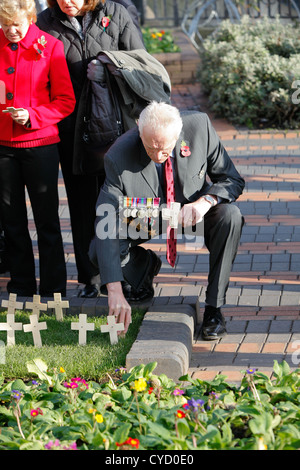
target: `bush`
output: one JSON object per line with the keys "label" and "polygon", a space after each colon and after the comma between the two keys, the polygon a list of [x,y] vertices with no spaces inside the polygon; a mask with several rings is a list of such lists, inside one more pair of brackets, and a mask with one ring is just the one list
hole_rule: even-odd
{"label": "bush", "polygon": [[89,382],[80,377],[71,378],[64,369],[50,370],[42,360],[36,359],[28,363],[28,370],[37,379],[27,383],[19,379],[8,383],[0,375],[0,450],[56,450],[60,449],[99,450],[212,450],[295,450],[300,448],[300,407],[300,370],[291,372],[287,363],[274,363],[274,376],[272,380],[264,374],[252,369],[246,370],[239,387],[226,383],[225,376],[217,375],[213,381],[194,380],[188,376],[181,377],[184,386],[179,386],[163,374],[159,376],[154,375],[155,363],[137,366],[128,372],[122,369],[115,378],[110,377],[105,383]]}
{"label": "bush", "polygon": [[229,21],[224,21],[218,31],[204,42],[205,49],[201,58],[202,62],[199,71],[198,77],[208,95],[213,111],[237,125],[245,125],[251,128],[259,127],[297,128],[300,122],[300,107],[292,97],[294,92],[292,83],[300,79],[300,30],[291,24],[283,24],[277,19],[273,22],[267,19],[253,21],[245,15],[240,24],[233,24]]}

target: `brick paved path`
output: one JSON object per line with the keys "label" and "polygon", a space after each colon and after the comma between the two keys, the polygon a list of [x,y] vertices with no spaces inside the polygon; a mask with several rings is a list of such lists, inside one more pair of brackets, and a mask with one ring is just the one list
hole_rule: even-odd
{"label": "brick paved path", "polygon": [[[238,381],[241,377],[241,372],[250,366],[271,374],[274,361],[286,360],[292,368],[296,368],[298,360],[297,348],[300,354],[300,312],[300,285],[299,280],[300,258],[300,132],[257,132],[239,131],[222,120],[216,120],[211,116],[215,127],[223,143],[239,171],[246,180],[246,189],[237,202],[246,220],[240,247],[233,269],[227,299],[227,304],[223,311],[226,316],[228,335],[218,342],[210,343],[202,341],[198,331],[194,343],[190,371],[191,376],[211,380],[217,372],[225,373],[229,380]],[[169,284],[160,284],[163,280],[158,277],[158,284],[161,288],[160,295],[180,294],[183,302],[188,301],[190,295],[194,296],[200,293],[200,301],[205,291],[207,265],[207,253],[204,249],[194,254],[181,254],[173,276],[169,274]],[[181,107],[195,108],[199,104],[202,110],[207,111],[206,102],[198,86],[182,86],[176,88],[176,98]]]}
{"label": "brick paved path", "polygon": [[[240,247],[233,269],[227,299],[227,304],[223,311],[226,316],[228,335],[217,343],[203,342],[197,330],[195,337],[189,374],[204,379],[212,379],[217,372],[222,372],[232,381],[241,380],[241,371],[250,366],[271,374],[274,360],[287,360],[294,369],[298,358],[296,341],[300,341],[299,271],[300,259],[300,132],[258,132],[238,131],[224,120],[219,120],[211,116],[214,126],[238,169],[246,181],[245,191],[237,203],[245,217],[246,223],[244,228]],[[148,242],[147,247],[155,250],[162,257],[163,263],[161,271],[155,280],[155,297],[152,304],[194,303],[199,296],[202,308],[207,279],[208,265],[208,253],[206,248],[188,250],[183,242],[179,247],[179,257],[173,270],[165,262],[165,243],[159,239]],[[67,203],[62,177],[59,181],[60,201],[60,213],[68,271],[68,292],[71,308],[82,309],[92,314],[106,305],[106,298],[102,297],[96,300],[76,299],[78,289]],[[173,88],[173,104],[180,108],[208,111],[206,102],[198,85],[179,85]],[[36,234],[30,206],[28,202],[31,232],[36,252],[37,248]],[[0,276],[0,297],[7,297],[5,290],[7,278]]]}

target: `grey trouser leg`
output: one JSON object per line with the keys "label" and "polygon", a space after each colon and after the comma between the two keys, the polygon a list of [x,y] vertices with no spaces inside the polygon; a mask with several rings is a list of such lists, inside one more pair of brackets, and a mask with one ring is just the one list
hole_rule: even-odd
{"label": "grey trouser leg", "polygon": [[244,220],[238,207],[232,204],[226,203],[222,203],[213,207],[206,215],[204,219],[204,224],[205,244],[210,253],[208,284],[206,292],[206,303],[215,307],[220,307],[225,304],[226,298],[226,292],[228,288],[231,270],[239,245]]}

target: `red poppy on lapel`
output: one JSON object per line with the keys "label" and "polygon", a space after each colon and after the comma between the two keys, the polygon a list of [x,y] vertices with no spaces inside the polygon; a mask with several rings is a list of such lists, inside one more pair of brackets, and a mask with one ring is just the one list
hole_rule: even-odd
{"label": "red poppy on lapel", "polygon": [[183,141],[181,143],[181,156],[186,157],[190,156],[191,154],[190,148],[187,144],[187,142]]}
{"label": "red poppy on lapel", "polygon": [[111,18],[110,16],[106,16],[102,18],[101,23],[104,29],[105,32],[105,29],[109,26]]}
{"label": "red poppy on lapel", "polygon": [[38,60],[46,57],[45,50],[47,42],[44,36],[40,36],[42,37],[38,39],[36,43],[33,44],[33,47],[36,53],[36,60]]}

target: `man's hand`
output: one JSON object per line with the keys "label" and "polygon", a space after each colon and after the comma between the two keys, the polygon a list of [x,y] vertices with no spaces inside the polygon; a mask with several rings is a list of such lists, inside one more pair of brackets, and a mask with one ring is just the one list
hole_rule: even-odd
{"label": "man's hand", "polygon": [[[195,225],[203,220],[203,218],[212,206],[213,205],[202,197],[201,196],[198,200],[192,203],[186,204],[183,206],[179,214],[178,222],[186,227]],[[214,197],[215,200],[217,204],[217,199]]]}
{"label": "man's hand", "polygon": [[124,332],[119,332],[125,334],[126,334],[128,330],[129,326],[131,322],[131,307],[126,300],[123,293],[122,286],[121,282],[107,283],[108,297],[108,302],[109,310],[108,315],[114,315],[118,323],[124,323]]}

